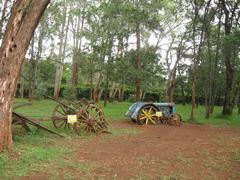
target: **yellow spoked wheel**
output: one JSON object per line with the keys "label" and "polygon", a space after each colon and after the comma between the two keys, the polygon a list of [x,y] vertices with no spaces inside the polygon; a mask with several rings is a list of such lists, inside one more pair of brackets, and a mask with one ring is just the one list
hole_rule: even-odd
{"label": "yellow spoked wheel", "polygon": [[145,105],[147,106],[143,106],[139,111],[138,115],[137,122],[142,125],[144,124],[146,125],[151,124],[155,124],[157,120],[156,113],[158,111],[157,108],[151,105]]}

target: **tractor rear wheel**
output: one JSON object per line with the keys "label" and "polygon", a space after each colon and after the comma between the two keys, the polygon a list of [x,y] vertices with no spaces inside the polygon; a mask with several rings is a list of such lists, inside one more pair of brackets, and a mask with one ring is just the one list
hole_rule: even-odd
{"label": "tractor rear wheel", "polygon": [[142,107],[139,111],[138,115],[137,122],[142,125],[145,124],[145,125],[152,124],[156,124],[157,120],[156,112],[159,110],[154,106],[152,105],[146,105]]}

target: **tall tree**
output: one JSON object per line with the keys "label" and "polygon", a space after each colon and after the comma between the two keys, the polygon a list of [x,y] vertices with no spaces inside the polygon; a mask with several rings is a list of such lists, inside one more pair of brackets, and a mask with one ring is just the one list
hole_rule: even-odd
{"label": "tall tree", "polygon": [[[210,7],[211,1],[212,0],[207,0],[209,1],[205,2],[194,0],[192,3],[193,9],[194,7],[194,12],[192,26],[192,31],[193,51],[193,69],[192,88],[192,108],[190,118],[192,121],[196,121],[196,109],[197,105],[196,100],[196,93],[197,79],[199,74],[199,70],[201,62],[201,55],[204,39],[206,24],[205,25],[207,15]],[[203,22],[200,27],[200,32],[199,43],[197,43],[197,27],[200,14],[200,12],[202,9],[203,8],[204,13]]]}
{"label": "tall tree", "polygon": [[233,105],[235,82],[235,75],[236,77],[235,71],[236,73],[235,64],[235,59],[233,55],[234,50],[235,50],[233,41],[229,38],[232,34],[233,29],[239,22],[240,12],[239,8],[240,2],[239,0],[231,2],[225,0],[221,0],[221,2],[224,14],[224,24],[225,40],[223,50],[224,48],[224,55],[226,70],[226,83],[225,96],[223,109],[222,114],[225,115],[231,115],[233,110],[234,104]]}
{"label": "tall tree", "polygon": [[54,95],[52,95],[56,98],[60,97],[59,96],[61,85],[63,70],[63,66],[65,55],[67,40],[68,34],[69,22],[69,18],[67,18],[67,5],[66,0],[64,0],[63,3],[63,12],[61,21],[62,21],[59,34],[60,43],[59,46],[58,61],[56,65],[55,83],[54,88]]}
{"label": "tall tree", "polygon": [[76,18],[71,19],[71,23],[73,32],[73,47],[72,66],[72,73],[71,80],[72,92],[72,96],[75,100],[77,97],[77,90],[79,71],[79,67],[81,55],[82,41],[83,37],[82,32],[83,32],[84,24],[86,16],[86,10],[88,3],[86,0],[83,1],[77,1],[72,4],[75,8],[76,5],[76,8],[74,12],[74,16],[72,16]]}
{"label": "tall tree", "polygon": [[50,2],[50,0],[40,0],[42,1],[35,0],[31,1],[25,0],[19,0],[15,1],[11,11],[11,15],[8,21],[6,28],[5,34],[4,34],[0,50],[0,68],[1,66],[0,75],[0,151],[4,150],[3,149],[11,147],[12,143],[11,122],[12,124],[12,110],[13,100],[20,70],[24,60],[26,52],[35,29],[45,9]]}

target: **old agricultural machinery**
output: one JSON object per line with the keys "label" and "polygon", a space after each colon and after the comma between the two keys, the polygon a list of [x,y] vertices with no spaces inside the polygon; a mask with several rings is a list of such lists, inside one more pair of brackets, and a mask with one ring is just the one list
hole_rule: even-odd
{"label": "old agricultural machinery", "polygon": [[182,119],[180,115],[176,113],[176,105],[173,103],[152,103],[140,102],[136,102],[130,106],[126,114],[126,116],[134,122],[142,125],[145,124],[145,125],[152,124],[157,124],[161,123],[173,125],[180,126]]}
{"label": "old agricultural machinery", "polygon": [[84,98],[77,102],[65,101],[60,101],[56,99],[48,97],[51,99],[57,102],[58,103],[56,107],[54,108],[52,116],[52,121],[55,128],[64,128],[68,127],[72,124],[73,128],[78,135],[82,129],[88,132],[92,132],[97,133],[106,132],[108,128],[108,123],[105,118],[103,111],[93,103],[89,102],[88,100]]}
{"label": "old agricultural machinery", "polygon": [[[88,100],[84,98],[79,101],[75,102],[69,101],[62,101],[49,97],[48,98],[58,103],[54,109],[53,108],[52,116],[48,117],[44,117],[51,120],[55,128],[59,129],[60,128],[67,128],[72,127],[74,131],[78,134],[80,134],[80,131],[84,130],[88,132],[99,133],[103,132],[107,132],[109,125],[105,118],[103,111],[93,103],[89,102]],[[42,125],[39,120],[35,119],[31,119],[28,117],[18,114],[20,113],[13,112],[13,124],[18,124],[22,126],[27,132],[31,131],[29,124],[37,128],[37,131],[41,130],[41,129],[57,135],[62,136],[58,133]],[[27,105],[30,103],[25,104],[16,106],[14,109]]]}
{"label": "old agricultural machinery", "polygon": [[88,100],[84,98],[79,101],[75,102],[67,101],[60,101],[56,99],[49,97],[47,97],[58,103],[54,109],[53,112],[51,119],[55,128],[64,128],[68,127],[72,124],[73,128],[78,135],[82,129],[88,132],[92,132],[97,133],[106,132],[108,128],[109,124],[106,120],[103,111],[93,103],[89,102]]}

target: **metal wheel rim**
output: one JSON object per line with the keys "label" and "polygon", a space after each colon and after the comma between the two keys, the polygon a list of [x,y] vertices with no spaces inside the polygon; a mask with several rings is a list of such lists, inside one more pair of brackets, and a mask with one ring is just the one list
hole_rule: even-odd
{"label": "metal wheel rim", "polygon": [[67,110],[60,104],[59,104],[54,108],[52,116],[52,120],[54,127],[58,129],[58,128],[62,128],[62,127],[66,128],[67,122]]}
{"label": "metal wheel rim", "polygon": [[142,125],[145,124],[145,125],[152,124],[156,124],[157,119],[156,114],[157,110],[158,112],[157,108],[151,105],[149,105],[142,107],[139,111],[137,121],[137,122]]}

